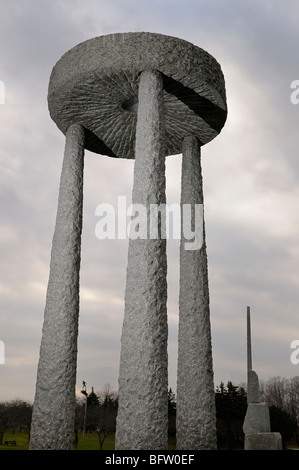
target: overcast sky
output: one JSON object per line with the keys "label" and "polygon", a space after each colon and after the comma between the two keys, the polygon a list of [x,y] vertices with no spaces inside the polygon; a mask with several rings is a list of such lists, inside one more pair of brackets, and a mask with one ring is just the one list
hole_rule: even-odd
{"label": "overcast sky", "polygon": [[[155,32],[182,38],[206,50],[218,60],[225,76],[229,112],[227,122],[220,135],[202,149],[213,351],[215,385],[231,380],[235,385],[246,381],[246,307],[251,306],[253,367],[262,381],[277,375],[288,378],[299,374],[299,365],[291,362],[291,342],[299,338],[299,132],[299,105],[291,103],[291,82],[299,79],[299,4],[296,0],[90,0],[0,0],[0,79],[5,87],[5,103],[0,105],[1,212],[0,241],[1,272],[0,283],[0,339],[5,345],[5,364],[0,364],[0,401],[18,398],[33,401],[49,269],[50,253],[56,213],[59,181],[64,148],[64,137],[49,116],[47,105],[47,91],[50,73],[57,60],[68,50],[84,40],[111,33],[137,31]],[[77,385],[79,391],[83,380],[98,390],[108,383],[117,390],[118,372],[128,240],[98,240],[95,235],[97,204],[108,203],[117,207],[118,196],[125,195],[130,202],[134,161],[119,160],[86,152],[85,162],[84,217],[82,241],[81,296]],[[178,299],[178,241],[170,240],[168,245],[169,325],[169,386],[176,390]],[[167,202],[179,202],[181,155],[167,157]]]}

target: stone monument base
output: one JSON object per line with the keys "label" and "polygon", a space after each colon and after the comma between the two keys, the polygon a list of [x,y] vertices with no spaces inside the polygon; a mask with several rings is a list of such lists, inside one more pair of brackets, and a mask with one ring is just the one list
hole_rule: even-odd
{"label": "stone monument base", "polygon": [[245,439],[244,450],[282,450],[282,441],[280,433],[276,432],[268,432],[264,433],[254,433],[245,435]]}
{"label": "stone monument base", "polygon": [[248,434],[269,433],[270,431],[270,421],[269,408],[267,403],[249,403],[248,405],[243,427],[244,434]]}

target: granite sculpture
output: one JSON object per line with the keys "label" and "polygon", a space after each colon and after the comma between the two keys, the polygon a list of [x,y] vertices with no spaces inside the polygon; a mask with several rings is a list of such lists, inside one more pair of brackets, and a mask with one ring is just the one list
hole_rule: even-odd
{"label": "granite sculpture", "polygon": [[261,401],[258,375],[252,369],[252,357],[251,334],[251,330],[250,307],[247,307],[247,404],[248,402],[247,409],[243,425],[243,429],[245,436],[245,450],[277,450],[281,449],[281,437],[279,433],[271,433],[269,408],[268,404]]}
{"label": "granite sculpture", "polygon": [[[33,413],[30,449],[71,449],[74,416],[79,300],[80,245],[82,222],[82,185],[84,149],[110,157],[134,159],[133,204],[142,204],[148,215],[151,204],[165,204],[165,156],[183,153],[181,204],[203,205],[201,165],[201,147],[217,136],[224,125],[227,113],[224,77],[217,61],[204,50],[184,40],[159,34],[142,32],[118,34],[97,37],[79,44],[62,56],[53,69],[49,85],[48,100],[50,115],[61,131],[66,135],[65,154],[62,172],[57,216],[52,249],[50,271]],[[159,235],[155,238],[130,238],[129,245],[124,317],[121,344],[119,382],[119,408],[117,420],[116,449],[167,449],[168,371],[167,342],[167,273],[166,240],[163,235],[165,221],[162,216],[158,221]],[[214,449],[216,445],[215,414],[206,247],[202,212],[201,219],[201,244],[198,249],[187,251],[181,239],[180,296],[180,310],[177,399],[177,449]]]}

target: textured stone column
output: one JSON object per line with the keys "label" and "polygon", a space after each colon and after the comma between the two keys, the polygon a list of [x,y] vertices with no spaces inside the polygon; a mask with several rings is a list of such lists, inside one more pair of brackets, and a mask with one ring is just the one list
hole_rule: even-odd
{"label": "textured stone column", "polygon": [[[116,449],[167,449],[167,422],[168,402],[167,393],[168,389],[167,368],[167,318],[166,303],[167,299],[166,262],[166,239],[150,239],[149,234],[143,239],[132,239],[132,234],[129,243],[125,308],[121,347],[119,386],[119,408],[117,420]],[[163,85],[160,73],[152,71],[141,72],[139,87],[133,195],[133,204],[141,204],[145,207],[148,229],[150,205],[165,203],[165,177]]]}
{"label": "textured stone column", "polygon": [[82,215],[83,186],[84,146],[84,128],[79,124],[69,126],[66,135],[65,151],[60,183],[58,207],[52,249],[50,271],[41,344],[31,430],[30,449],[38,449],[65,450],[72,449],[75,409],[75,392],[77,357],[78,316],[79,312],[79,279]]}
{"label": "textured stone column", "polygon": [[[211,340],[209,301],[208,272],[205,240],[203,206],[201,206],[202,210],[191,218],[193,230],[197,223],[201,222],[197,228],[197,243],[200,239],[199,246],[189,244],[183,233],[181,237],[180,258],[180,284],[179,317],[178,361],[177,384],[177,449],[186,450],[193,450],[216,449],[216,419]],[[184,205],[192,204],[193,212],[196,204],[203,204],[203,197],[200,148],[196,138],[191,136],[184,139],[183,146],[181,193],[182,221],[188,222]],[[201,221],[197,220],[201,214]]]}

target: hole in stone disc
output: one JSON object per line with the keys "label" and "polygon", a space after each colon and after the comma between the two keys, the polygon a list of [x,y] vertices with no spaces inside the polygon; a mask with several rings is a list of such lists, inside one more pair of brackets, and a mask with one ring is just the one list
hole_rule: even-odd
{"label": "hole in stone disc", "polygon": [[136,98],[131,98],[123,102],[122,107],[125,110],[131,113],[137,114],[138,106],[138,99]]}

